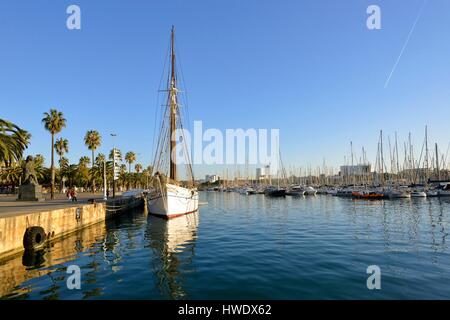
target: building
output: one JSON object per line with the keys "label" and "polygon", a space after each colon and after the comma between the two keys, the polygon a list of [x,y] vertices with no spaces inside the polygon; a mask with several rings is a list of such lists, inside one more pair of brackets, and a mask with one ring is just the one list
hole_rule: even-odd
{"label": "building", "polygon": [[205,177],[205,181],[210,183],[214,183],[220,180],[220,177],[216,175],[206,175]]}
{"label": "building", "polygon": [[270,178],[270,166],[266,166],[264,167],[256,168],[256,180],[258,181],[268,179]]}
{"label": "building", "polygon": [[355,176],[367,176],[371,175],[371,165],[369,164],[360,164],[356,165],[345,165],[340,167],[340,174],[342,177]]}

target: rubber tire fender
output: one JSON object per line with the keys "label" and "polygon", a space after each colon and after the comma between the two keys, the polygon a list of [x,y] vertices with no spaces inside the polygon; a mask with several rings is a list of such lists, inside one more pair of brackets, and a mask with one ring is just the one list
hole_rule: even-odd
{"label": "rubber tire fender", "polygon": [[26,229],[23,240],[23,244],[25,249],[28,250],[32,250],[37,248],[44,244],[46,239],[46,235],[45,230],[41,227],[37,226],[33,226]]}

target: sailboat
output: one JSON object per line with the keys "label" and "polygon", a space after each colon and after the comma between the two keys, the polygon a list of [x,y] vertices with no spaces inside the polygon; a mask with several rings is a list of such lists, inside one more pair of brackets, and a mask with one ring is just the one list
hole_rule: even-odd
{"label": "sailboat", "polygon": [[[265,196],[272,197],[285,197],[286,195],[286,190],[284,187],[280,187],[280,185],[279,168],[277,171],[277,186],[271,186],[267,187],[264,191]],[[281,155],[279,150],[279,156],[278,154],[280,164],[281,164],[283,183],[284,181],[286,176],[282,161],[281,160]]]}
{"label": "sailboat", "polygon": [[[170,66],[166,90],[163,91],[167,93],[167,104],[165,105],[160,134],[155,155],[154,166],[153,188],[148,195],[148,213],[165,218],[171,218],[198,211],[198,193],[194,183],[194,177],[190,160],[188,154],[186,143],[181,143],[186,166],[186,174],[188,177],[188,181],[182,182],[178,180],[177,171],[177,163],[176,159],[178,148],[176,138],[177,129],[182,128],[181,114],[179,100],[179,90],[177,86],[176,58],[174,45],[175,43],[175,30],[172,26],[171,34],[170,57]],[[185,138],[181,135],[180,140],[185,142]],[[183,135],[183,130],[178,131]]]}

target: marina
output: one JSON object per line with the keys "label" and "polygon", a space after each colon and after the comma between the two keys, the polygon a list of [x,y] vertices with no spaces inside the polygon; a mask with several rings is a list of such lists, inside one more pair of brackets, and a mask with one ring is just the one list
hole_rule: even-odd
{"label": "marina", "polygon": [[[370,5],[324,1],[261,2],[256,0],[209,3],[204,0],[167,2],[79,1],[75,4],[34,3],[16,0],[0,6],[0,37],[8,44],[0,54],[0,306],[19,300],[111,300],[112,310],[120,309],[127,316],[136,308],[113,303],[118,300],[146,300],[139,305],[152,314],[161,310],[165,316],[221,318],[257,315],[280,315],[280,309],[299,315],[307,311],[296,300],[450,300],[450,249],[448,242],[450,223],[450,142],[448,132],[450,71],[448,61],[450,46],[445,40],[445,30],[450,30],[450,3],[414,0],[406,6],[384,0]],[[40,308],[21,308],[39,317]],[[313,312],[331,309],[314,306]]]}
{"label": "marina", "polygon": [[[32,265],[24,265],[24,258],[20,256],[0,264],[0,281],[3,285],[1,295],[3,299],[237,299],[446,299],[450,297],[450,288],[446,285],[450,254],[447,243],[449,219],[450,198],[426,198],[372,201],[361,201],[324,195],[305,197],[268,198],[258,194],[247,196],[233,192],[200,192],[200,201],[207,204],[201,206],[198,213],[167,220],[149,215],[145,210],[135,210],[81,230],[45,248]],[[379,265],[383,273],[382,290],[369,292],[366,287],[366,267],[373,264]],[[86,276],[82,280],[82,290],[68,290],[64,284],[67,278],[66,267],[73,264],[79,265]]]}

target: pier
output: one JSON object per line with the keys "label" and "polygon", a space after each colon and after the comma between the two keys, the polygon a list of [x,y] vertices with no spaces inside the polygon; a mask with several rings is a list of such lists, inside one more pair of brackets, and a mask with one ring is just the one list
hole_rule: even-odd
{"label": "pier", "polygon": [[[26,247],[40,247],[51,241],[61,238],[81,229],[106,220],[131,209],[139,207],[144,205],[144,198],[142,195],[125,197],[120,196],[112,199],[104,200],[98,195],[88,194],[81,194],[78,202],[70,202],[61,195],[59,199],[42,202],[34,202],[16,201],[16,197],[0,195],[0,261],[25,251]],[[36,238],[34,239],[25,238],[31,236]],[[30,241],[33,243],[26,243]]]}

